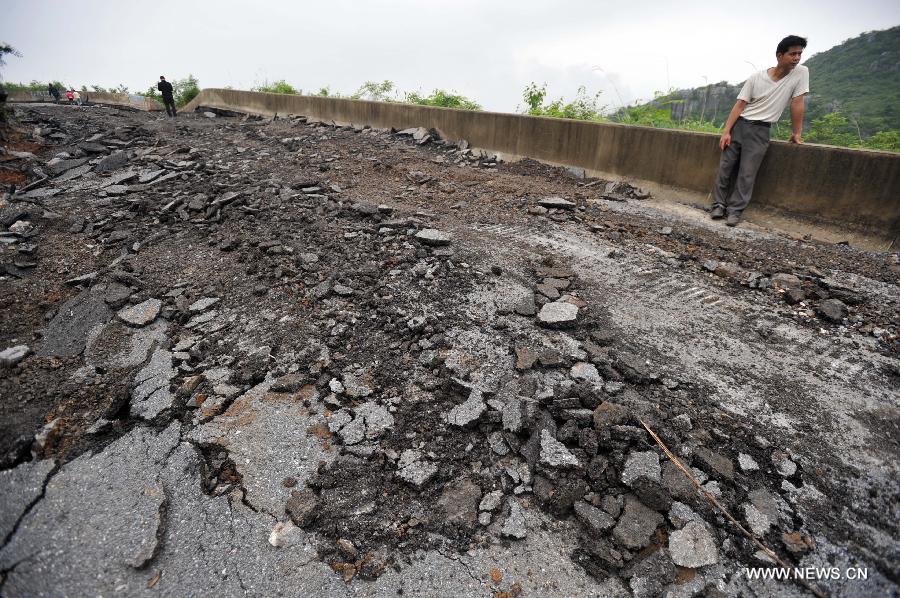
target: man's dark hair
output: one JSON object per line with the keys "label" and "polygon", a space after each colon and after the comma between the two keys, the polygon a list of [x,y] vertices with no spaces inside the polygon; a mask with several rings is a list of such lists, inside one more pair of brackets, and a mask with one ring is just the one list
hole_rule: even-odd
{"label": "man's dark hair", "polygon": [[807,45],[807,39],[796,35],[789,35],[780,41],[776,49],[776,54],[785,54],[791,47],[798,46],[804,49]]}

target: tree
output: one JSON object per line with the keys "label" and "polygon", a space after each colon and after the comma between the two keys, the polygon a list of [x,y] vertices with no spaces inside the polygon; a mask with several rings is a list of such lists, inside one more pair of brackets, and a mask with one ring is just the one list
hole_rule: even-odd
{"label": "tree", "polygon": [[198,95],[200,91],[198,79],[191,74],[186,78],[173,81],[173,95],[177,107],[182,107],[188,103]]}
{"label": "tree", "polygon": [[352,99],[363,99],[373,101],[379,101],[383,102],[390,101],[396,101],[396,88],[394,83],[389,80],[385,80],[379,83],[372,81],[367,81],[354,93],[349,97]]}
{"label": "tree", "polygon": [[0,42],[0,67],[5,66],[6,64],[5,59],[6,55],[21,57],[22,55],[19,51],[6,42]]}

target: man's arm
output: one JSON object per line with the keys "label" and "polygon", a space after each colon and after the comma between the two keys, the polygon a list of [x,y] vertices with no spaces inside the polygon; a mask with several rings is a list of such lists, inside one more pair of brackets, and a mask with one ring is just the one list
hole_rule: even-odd
{"label": "man's arm", "polygon": [[804,95],[795,96],[791,101],[790,112],[791,112],[792,132],[790,139],[790,143],[803,144],[801,137],[804,113],[805,110]]}
{"label": "man's arm", "polygon": [[731,131],[734,125],[743,112],[748,102],[739,99],[737,100],[728,117],[724,126],[722,135],[720,139],[719,146],[723,152],[731,142]]}

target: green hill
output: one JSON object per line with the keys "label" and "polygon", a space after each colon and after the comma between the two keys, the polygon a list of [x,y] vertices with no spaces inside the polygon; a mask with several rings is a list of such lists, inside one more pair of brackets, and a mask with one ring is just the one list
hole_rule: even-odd
{"label": "green hill", "polygon": [[[886,30],[864,33],[826,51],[814,55],[802,62],[809,68],[811,91],[805,116],[806,124],[833,112],[841,112],[852,123],[857,123],[862,136],[867,137],[879,131],[900,130],[900,25]],[[726,81],[703,87],[676,91],[661,102],[657,100],[653,104],[670,106],[673,120],[705,120],[721,126],[727,116],[743,83],[729,85]],[[787,124],[790,118],[786,111],[783,120]],[[665,105],[666,100],[678,100]]]}

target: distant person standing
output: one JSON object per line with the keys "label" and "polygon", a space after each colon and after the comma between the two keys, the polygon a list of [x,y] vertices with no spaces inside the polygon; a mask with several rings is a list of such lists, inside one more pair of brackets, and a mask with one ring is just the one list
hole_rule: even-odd
{"label": "distant person standing", "polygon": [[80,92],[76,91],[73,91],[73,99],[76,105],[80,106],[82,105],[82,101]]}
{"label": "distant person standing", "polygon": [[74,102],[74,89],[70,89],[66,91],[66,97],[68,102],[70,103]]}
{"label": "distant person standing", "polygon": [[48,92],[50,96],[54,98],[54,102],[58,104],[60,99],[60,92],[58,88],[51,83],[48,83]]}
{"label": "distant person standing", "polygon": [[160,76],[160,80],[158,84],[158,90],[161,92],[164,105],[169,116],[174,117],[177,115],[173,94],[173,87],[170,83],[166,81],[164,76]]}
{"label": "distant person standing", "polygon": [[[809,94],[809,73],[807,67],[799,65],[802,53],[807,44],[807,39],[792,35],[781,40],[776,49],[776,66],[755,73],[747,79],[725,124],[719,144],[722,153],[714,190],[714,204],[710,215],[714,220],[727,216],[727,226],[736,226],[740,221],[742,213],[750,201],[757,173],[769,145],[771,124],[777,122],[789,103],[792,126],[791,143],[800,144],[804,111],[804,95]],[[736,174],[732,193],[727,193]]]}

